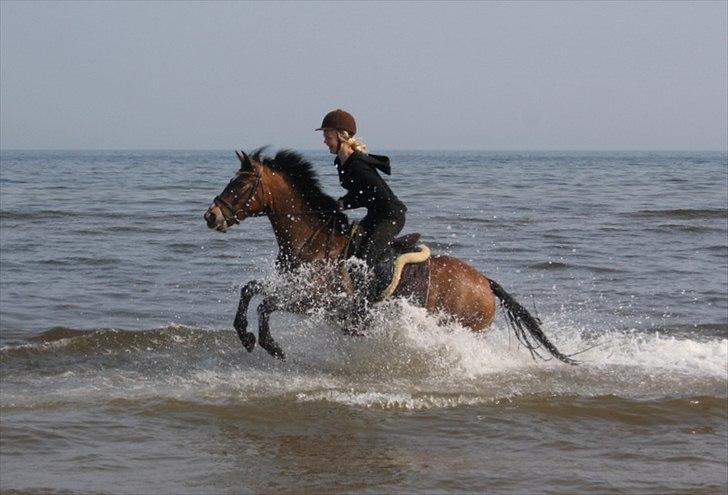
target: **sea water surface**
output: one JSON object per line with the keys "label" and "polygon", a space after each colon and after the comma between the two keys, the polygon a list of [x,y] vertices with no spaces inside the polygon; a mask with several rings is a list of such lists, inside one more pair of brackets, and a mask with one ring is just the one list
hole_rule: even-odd
{"label": "sea water surface", "polygon": [[[266,218],[249,219],[224,234],[208,230],[201,215],[239,167],[233,151],[1,151],[0,158],[0,490],[4,493],[671,493],[725,493],[728,488],[728,156],[727,152],[391,152],[394,174],[388,181],[409,208],[405,232],[418,231],[434,252],[459,256],[499,283],[542,320],[545,332],[565,354],[578,353],[579,366],[532,360],[526,349],[518,346],[500,313],[490,331],[479,336],[398,300],[382,304],[366,337],[348,338],[318,315],[273,314],[270,327],[289,358],[281,363],[260,350],[245,352],[231,327],[240,288],[249,279],[271,277],[277,247]],[[328,153],[303,152],[314,164],[325,190],[335,197],[342,193]]]}

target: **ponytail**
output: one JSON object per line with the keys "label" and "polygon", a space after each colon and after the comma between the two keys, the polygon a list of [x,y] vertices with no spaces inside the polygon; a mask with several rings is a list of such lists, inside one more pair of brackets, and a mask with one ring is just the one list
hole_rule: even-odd
{"label": "ponytail", "polygon": [[365,143],[357,138],[353,136],[347,131],[337,130],[337,135],[340,141],[348,145],[355,151],[365,154],[367,154],[367,147]]}

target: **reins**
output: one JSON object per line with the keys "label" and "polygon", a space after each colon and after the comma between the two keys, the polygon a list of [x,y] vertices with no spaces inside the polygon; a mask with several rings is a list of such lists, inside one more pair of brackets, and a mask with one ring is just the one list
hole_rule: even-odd
{"label": "reins", "polygon": [[332,213],[329,220],[321,225],[301,246],[298,250],[298,257],[300,258],[304,250],[324,229],[329,228],[329,233],[326,239],[325,248],[325,258],[329,259],[331,243],[334,233],[336,217],[335,216],[336,210],[331,211],[329,210],[321,210],[317,211],[303,212],[299,214],[309,214]]}
{"label": "reins", "polygon": [[[239,209],[235,209],[230,203],[225,200],[219,195],[214,198],[213,202],[219,207],[221,206],[228,210],[231,215],[230,217],[225,217],[226,223],[239,224],[240,220],[238,217],[239,213],[244,212],[246,217],[253,216],[258,216],[261,214],[256,214],[252,215],[246,211],[258,188],[258,187],[262,182],[262,176],[255,173],[256,181],[252,188],[249,196],[243,203],[243,207]],[[251,172],[247,172],[248,174],[252,174]]]}
{"label": "reins", "polygon": [[[214,198],[213,202],[219,206],[223,207],[229,211],[234,224],[239,224],[240,220],[237,215],[243,211],[248,216],[259,216],[263,213],[254,214],[252,215],[245,210],[253,198],[258,187],[262,182],[262,177],[256,173],[256,182],[251,190],[251,194],[245,201],[242,208],[236,209],[219,195]],[[332,214],[331,218],[334,219],[333,215],[339,211],[335,209],[323,209],[319,210],[296,211],[288,212],[285,214],[298,216],[313,215]]]}
{"label": "reins", "polygon": [[[305,241],[298,250],[297,257],[299,257],[303,252],[321,232],[328,228],[329,232],[325,244],[325,258],[329,260],[332,241],[334,234],[337,209],[323,209],[320,210],[288,211],[285,215],[294,216],[301,216],[314,215],[319,216],[328,215],[329,219],[322,223],[318,229],[309,237]],[[252,214],[247,210],[259,187],[262,186],[262,176],[259,174],[254,174],[256,179],[249,196],[243,203],[242,207],[237,209],[219,195],[215,197],[213,201],[223,212],[225,220],[228,224],[238,224],[241,222],[240,213],[244,214],[243,218],[248,217],[260,216],[264,214],[263,212]],[[245,172],[245,174],[253,174],[252,172]]]}

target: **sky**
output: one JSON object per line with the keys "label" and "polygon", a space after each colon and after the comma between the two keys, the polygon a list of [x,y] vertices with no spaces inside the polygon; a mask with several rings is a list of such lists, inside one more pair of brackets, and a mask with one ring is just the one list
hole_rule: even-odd
{"label": "sky", "polygon": [[340,107],[356,116],[360,136],[373,150],[725,150],[728,146],[728,2],[409,2],[405,3],[303,2],[13,2],[0,2],[0,149],[250,149],[264,145],[306,150],[324,149],[318,127],[325,113]]}

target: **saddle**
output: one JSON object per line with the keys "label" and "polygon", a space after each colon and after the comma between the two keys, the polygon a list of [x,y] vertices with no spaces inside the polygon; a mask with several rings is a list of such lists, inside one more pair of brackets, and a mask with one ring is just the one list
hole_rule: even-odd
{"label": "saddle", "polygon": [[[416,303],[423,306],[426,302],[427,291],[429,284],[429,267],[430,249],[425,245],[418,242],[421,236],[419,233],[410,233],[394,239],[379,261],[372,267],[373,279],[366,291],[373,301],[382,301],[390,297],[404,297],[411,298]],[[350,232],[350,241],[346,251],[345,259],[349,258],[358,249],[358,242],[362,237],[355,235],[359,224],[354,224]],[[345,287],[348,293],[353,294],[354,290],[350,274],[345,266],[342,266],[342,274]]]}
{"label": "saddle", "polygon": [[[421,233],[411,233],[395,238],[391,244],[391,248],[396,255],[403,254],[414,251],[421,236]],[[344,254],[344,259],[350,258],[353,254],[357,252],[362,239],[361,235],[357,235],[359,228],[359,223],[355,221],[352,225],[348,233],[349,241]]]}
{"label": "saddle", "polygon": [[[429,263],[430,257],[430,250],[424,243],[410,246],[404,246],[402,251],[396,251],[393,247],[391,256],[387,256],[378,262],[373,268],[374,276],[374,287],[373,292],[375,300],[381,301],[393,296],[411,298],[420,305],[424,306],[426,302],[427,291],[429,284],[430,267]],[[419,238],[420,234],[411,234],[412,237]]]}

